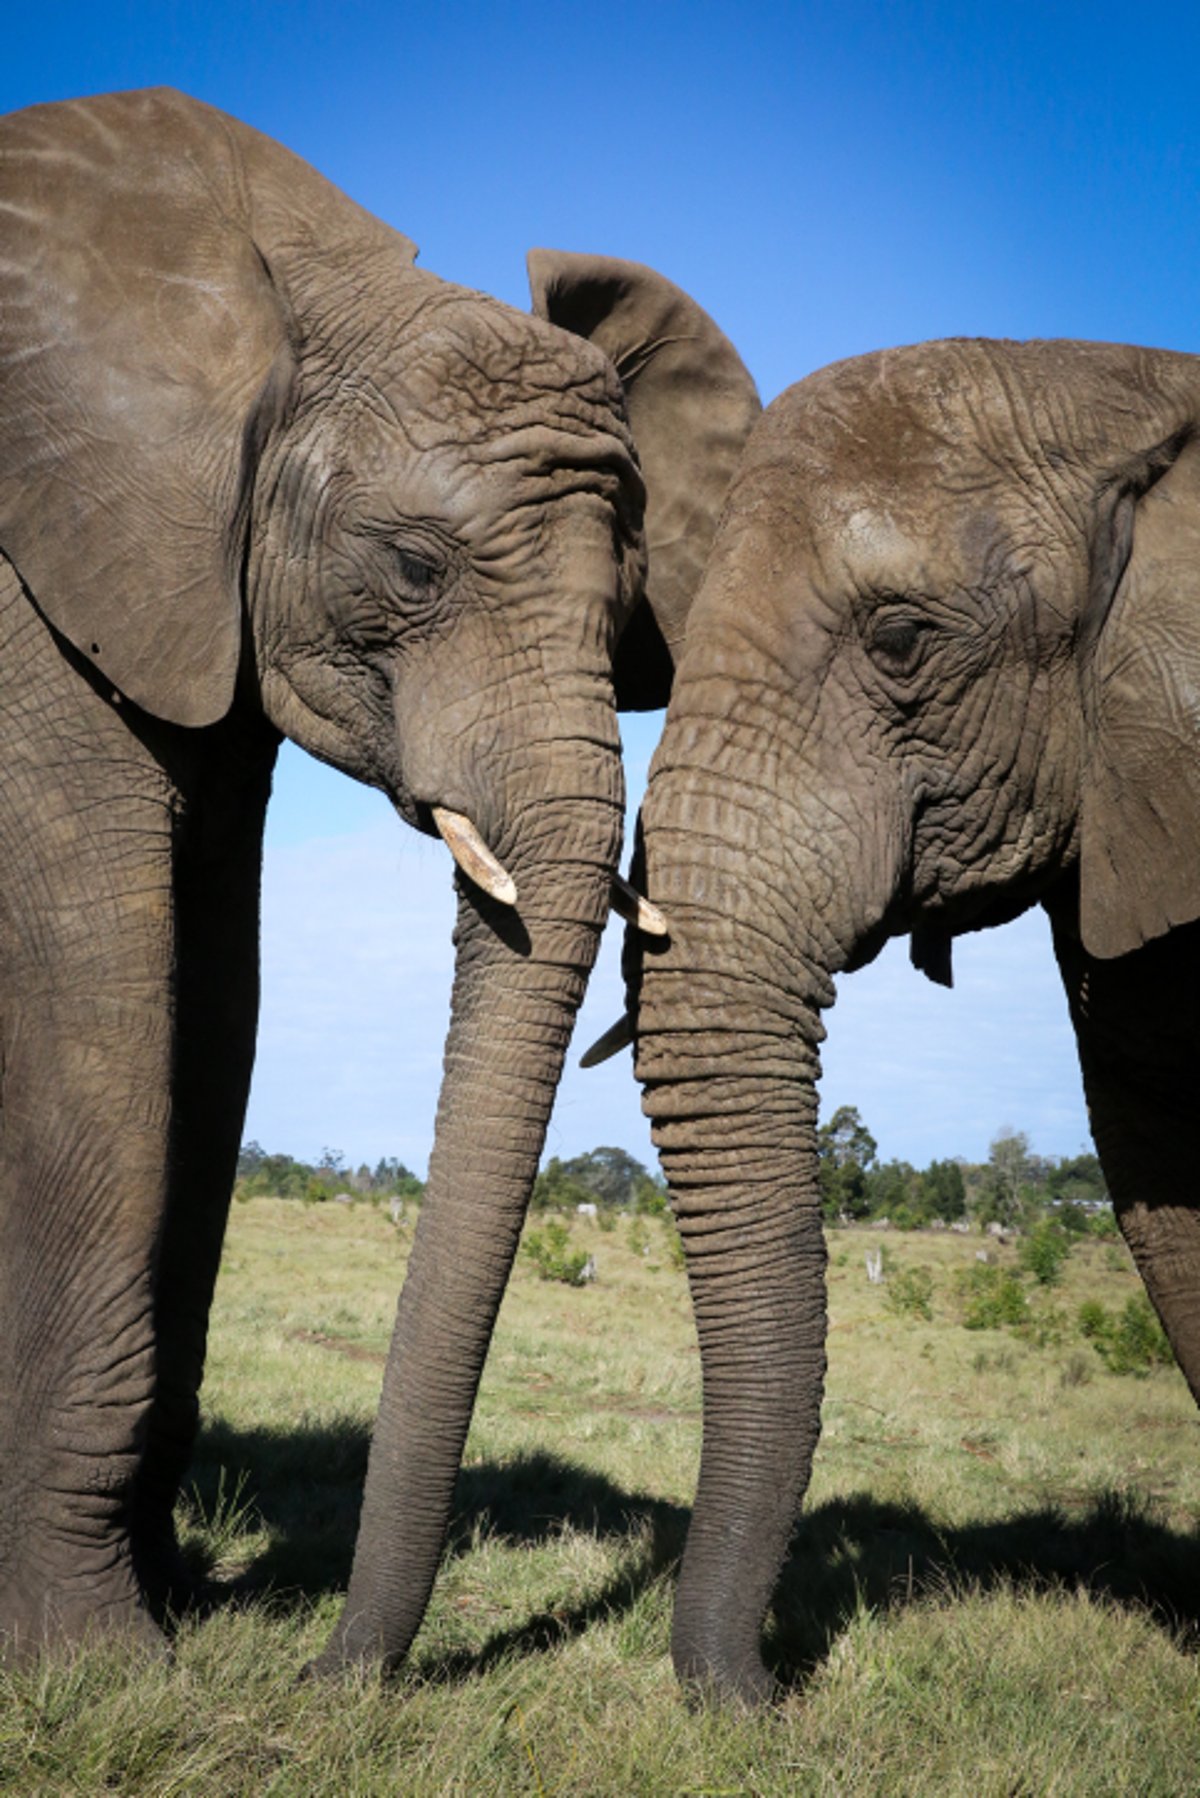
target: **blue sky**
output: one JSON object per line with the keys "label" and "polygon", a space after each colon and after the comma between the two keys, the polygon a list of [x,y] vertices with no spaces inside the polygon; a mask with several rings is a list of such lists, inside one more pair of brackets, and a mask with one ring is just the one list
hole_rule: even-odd
{"label": "blue sky", "polygon": [[[650,262],[695,294],[739,346],[766,399],[822,363],[883,345],[945,335],[1076,336],[1200,350],[1196,295],[1200,276],[1200,7],[1173,0],[1152,10],[1102,4],[704,4],[305,4],[111,5],[27,7],[6,29],[0,83],[2,107],[160,81],[184,88],[278,137],[420,244],[425,267],[525,307],[524,251],[533,244],[592,250]],[[301,1156],[331,1145],[358,1159],[393,1152],[421,1169],[430,1144],[450,976],[448,857],[395,822],[382,800],[286,748],[270,817],[265,875],[263,1027],[247,1132]],[[954,993],[936,991],[910,972],[902,945],[845,982],[829,1024],[823,1104],[857,1103],[887,1156],[982,1155],[1001,1124],[1025,1128],[1042,1153],[1074,1153],[1087,1138],[1074,1049],[1040,916],[960,944]],[[566,1155],[605,1141],[651,1155],[627,1059],[564,1081],[547,1148]],[[612,1020],[621,999],[610,941],[580,1022],[578,1048]],[[643,780],[658,721],[625,721],[631,789]]]}

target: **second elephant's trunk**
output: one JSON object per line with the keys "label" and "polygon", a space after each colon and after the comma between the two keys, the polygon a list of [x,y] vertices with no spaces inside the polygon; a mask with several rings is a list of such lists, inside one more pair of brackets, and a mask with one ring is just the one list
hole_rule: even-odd
{"label": "second elephant's trunk", "polygon": [[[760,1631],[809,1475],[818,1434],[825,1362],[825,1264],[815,1131],[820,1010],[834,998],[829,975],[852,928],[823,909],[822,940],[803,942],[792,852],[805,820],[782,811],[763,782],[735,776],[721,746],[730,729],[728,708],[716,723],[670,723],[656,762],[644,815],[647,889],[671,922],[671,940],[664,952],[636,957],[637,1069],[685,1248],[702,1358],[704,1431],[700,1479],[678,1594],[673,1649],[677,1670],[687,1683],[720,1695],[761,1701],[772,1687],[760,1654]],[[832,891],[838,884],[827,858],[823,874]]]}
{"label": "second elephant's trunk", "polygon": [[[724,1068],[703,1086],[648,1083],[648,1102],[684,1245],[702,1358],[704,1431],[700,1476],[677,1598],[673,1639],[674,1664],[685,1683],[755,1701],[771,1691],[758,1649],[761,1627],[809,1474],[818,1433],[825,1360],[824,1244],[817,1195],[812,1109],[792,1080],[733,1071],[753,1064],[755,1044],[726,1040],[720,1052]],[[656,1039],[652,1026],[643,1041],[641,1065],[651,1066]]]}

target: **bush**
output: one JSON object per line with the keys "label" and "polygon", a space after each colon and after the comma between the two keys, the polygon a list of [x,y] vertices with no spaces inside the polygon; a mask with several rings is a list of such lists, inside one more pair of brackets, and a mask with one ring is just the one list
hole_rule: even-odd
{"label": "bush", "polygon": [[644,1173],[634,1179],[632,1191],[632,1208],[635,1213],[641,1215],[669,1215],[668,1195],[665,1187],[650,1176]]}
{"label": "bush", "polygon": [[899,1315],[913,1316],[928,1321],[932,1320],[932,1306],[933,1280],[929,1269],[922,1267],[900,1269],[884,1285],[884,1300],[889,1309]]}
{"label": "bush", "polygon": [[959,1292],[963,1307],[962,1322],[965,1328],[975,1330],[1023,1324],[1027,1317],[1027,1302],[1018,1274],[986,1264],[977,1264],[959,1275]]}
{"label": "bush", "polygon": [[1080,1332],[1086,1339],[1094,1341],[1103,1337],[1110,1326],[1110,1317],[1104,1305],[1099,1301],[1094,1299],[1083,1302],[1079,1308],[1078,1321]]}
{"label": "bush", "polygon": [[1023,1340],[1038,1348],[1059,1347],[1067,1341],[1070,1334],[1070,1320],[1062,1308],[1051,1304],[1042,1304],[1036,1307],[1029,1303],[1024,1320],[1018,1328]]}
{"label": "bush", "polygon": [[580,1286],[586,1283],[584,1275],[590,1258],[586,1250],[573,1250],[569,1248],[570,1234],[567,1225],[551,1218],[541,1230],[527,1232],[522,1242],[521,1252],[530,1262],[541,1279],[560,1282],[572,1286]]}
{"label": "bush", "polygon": [[1134,1293],[1126,1302],[1120,1313],[1113,1313],[1097,1300],[1088,1300],[1079,1308],[1078,1319],[1080,1332],[1093,1346],[1110,1371],[1119,1374],[1146,1375],[1153,1367],[1172,1364],[1174,1357],[1169,1342],[1145,1294]]}
{"label": "bush", "polygon": [[650,1239],[648,1226],[642,1217],[635,1215],[629,1225],[627,1236],[627,1245],[631,1253],[644,1258],[649,1253]]}
{"label": "bush", "polygon": [[1071,1251],[1071,1241],[1065,1230],[1055,1220],[1045,1219],[1036,1225],[1030,1235],[1025,1238],[1020,1245],[1019,1256],[1022,1265],[1041,1286],[1056,1286],[1061,1282],[1063,1267]]}
{"label": "bush", "polygon": [[1114,1212],[1110,1208],[1092,1213],[1088,1220],[1088,1233],[1099,1240],[1110,1241],[1119,1240],[1119,1231]]}

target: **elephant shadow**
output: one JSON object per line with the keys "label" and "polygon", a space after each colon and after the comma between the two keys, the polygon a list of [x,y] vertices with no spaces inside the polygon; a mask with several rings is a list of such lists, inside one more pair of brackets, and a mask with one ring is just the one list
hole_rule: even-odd
{"label": "elephant shadow", "polygon": [[[884,1501],[862,1491],[817,1502],[800,1518],[777,1591],[765,1646],[766,1661],[785,1688],[804,1687],[859,1608],[896,1611],[934,1597],[950,1603],[967,1588],[985,1593],[1006,1585],[1027,1592],[1081,1589],[1147,1616],[1185,1643],[1200,1636],[1200,1531],[1175,1530],[1156,1516],[1151,1502],[1131,1492],[1103,1492],[1069,1511],[1046,1502],[993,1521],[946,1527],[916,1502]],[[239,1429],[220,1419],[205,1426],[196,1451],[191,1503],[215,1527],[193,1540],[188,1555],[215,1608],[264,1595],[285,1608],[346,1588],[371,1433],[364,1421],[345,1417],[288,1430]],[[465,1466],[459,1474],[446,1558],[460,1557],[483,1540],[519,1548],[553,1541],[566,1527],[624,1547],[615,1571],[598,1591],[495,1630],[479,1648],[416,1654],[423,1680],[452,1682],[483,1671],[511,1654],[548,1652],[604,1619],[628,1613],[655,1582],[675,1572],[685,1543],[690,1508],[618,1484],[557,1455],[541,1451]],[[203,1541],[220,1537],[221,1514],[244,1503],[263,1539],[250,1564],[231,1576],[214,1571]]]}
{"label": "elephant shadow", "polygon": [[1156,1515],[1153,1502],[1134,1492],[1108,1489],[1066,1509],[1048,1501],[1011,1512],[1002,1518],[947,1527],[914,1501],[883,1501],[864,1491],[829,1499],[806,1510],[796,1529],[774,1602],[764,1657],[784,1686],[803,1685],[825,1659],[857,1608],[898,1611],[917,1603],[953,1603],[969,1590],[985,1594],[1006,1586],[1025,1593],[1083,1591],[1149,1617],[1180,1642],[1194,1643],[1200,1631],[1200,1530],[1173,1529]]}

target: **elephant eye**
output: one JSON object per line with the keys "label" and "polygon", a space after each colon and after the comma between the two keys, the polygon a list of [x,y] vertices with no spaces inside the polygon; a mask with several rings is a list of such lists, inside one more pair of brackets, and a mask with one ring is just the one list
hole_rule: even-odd
{"label": "elephant eye", "polygon": [[873,657],[885,673],[895,676],[906,676],[916,671],[923,659],[927,647],[930,628],[928,621],[920,617],[893,614],[880,619],[871,631],[868,646]]}
{"label": "elephant eye", "polygon": [[439,582],[444,571],[439,563],[405,546],[393,545],[395,565],[405,586],[419,596],[427,596]]}

